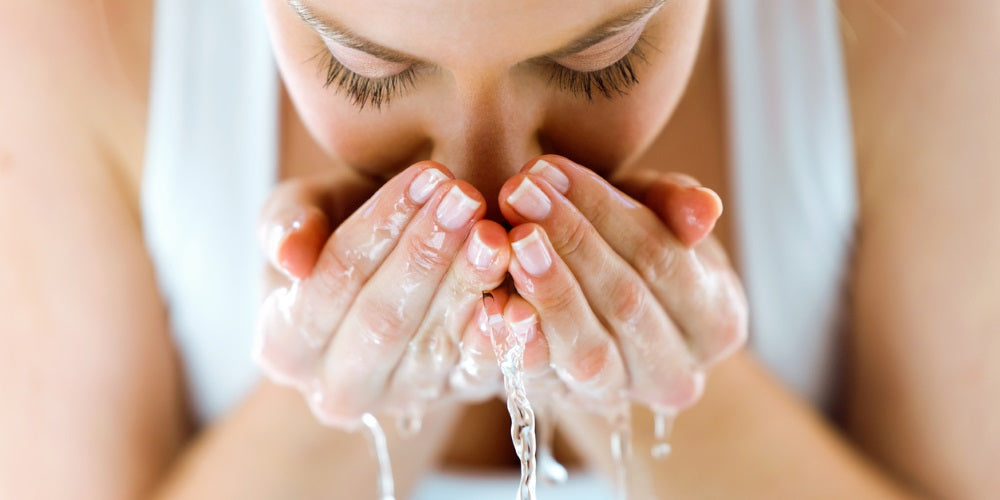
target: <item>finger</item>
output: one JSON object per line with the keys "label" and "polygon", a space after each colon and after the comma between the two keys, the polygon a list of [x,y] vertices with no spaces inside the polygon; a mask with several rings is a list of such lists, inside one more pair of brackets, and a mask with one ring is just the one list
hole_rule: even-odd
{"label": "finger", "polygon": [[265,272],[264,288],[267,292],[258,310],[253,357],[264,373],[276,383],[294,386],[302,390],[314,371],[320,352],[310,344],[298,327],[290,309],[299,296],[299,281],[310,273],[324,243],[330,234],[330,220],[339,223],[349,208],[360,203],[362,197],[367,197],[374,189],[370,182],[348,171],[338,171],[317,176],[287,180],[276,186],[263,205],[258,217],[257,230],[258,239],[270,263]]}
{"label": "finger", "polygon": [[540,326],[547,342],[552,366],[568,387],[592,405],[620,398],[626,391],[627,379],[623,362],[613,339],[591,309],[575,278],[553,249],[543,229],[536,224],[526,224],[514,228],[509,234],[513,253],[509,270],[519,294],[530,303],[538,314]]}
{"label": "finger", "polygon": [[591,308],[617,340],[630,376],[632,397],[651,405],[679,408],[690,406],[700,397],[703,385],[698,370],[681,333],[642,278],[622,257],[617,254],[575,207],[544,180],[519,174],[500,190],[511,209],[538,222],[544,229],[555,251],[573,274]]}
{"label": "finger", "polygon": [[[464,399],[481,399],[493,396],[502,391],[502,380],[490,337],[491,333],[485,308],[480,305],[476,308],[472,319],[466,325],[459,344],[459,360],[449,376],[449,388]],[[489,291],[498,307],[504,308],[510,296],[505,287],[501,286]]]}
{"label": "finger", "polygon": [[544,335],[541,335],[539,318],[533,306],[521,296],[514,294],[508,301],[503,310],[505,322],[509,334],[525,338],[525,350],[523,364],[525,376],[529,379],[539,379],[551,373],[549,353],[549,349]]}
{"label": "finger", "polygon": [[299,295],[290,312],[300,323],[300,327],[310,343],[318,348],[324,347],[341,322],[359,290],[398,243],[400,235],[437,187],[451,176],[442,165],[431,162],[421,162],[409,168],[389,181],[339,226],[325,244],[312,274],[302,281]]}
{"label": "finger", "polygon": [[339,170],[333,173],[284,181],[275,188],[262,206],[257,220],[257,234],[261,247],[271,264],[291,279],[302,279],[310,273],[331,230],[331,225],[337,225],[343,220],[346,207],[355,206],[374,192],[375,188],[370,182],[349,171]]}
{"label": "finger", "polygon": [[402,234],[397,245],[360,291],[334,336],[325,354],[321,381],[326,398],[317,409],[327,417],[359,416],[383,394],[390,373],[394,369],[423,318],[434,295],[475,222],[482,218],[486,208],[482,196],[470,185],[462,181],[448,181],[439,188]]}
{"label": "finger", "polygon": [[433,297],[429,307],[412,340],[408,343],[405,354],[392,376],[390,394],[403,400],[407,394],[419,394],[419,399],[430,400],[437,399],[446,387],[448,374],[458,361],[461,336],[477,311],[482,309],[482,294],[499,286],[505,278],[510,254],[506,230],[496,222],[483,220],[476,223]]}
{"label": "finger", "polygon": [[[319,360],[320,351],[312,347],[302,335],[288,315],[289,306],[297,294],[297,283],[287,283],[272,288],[261,304],[255,325],[257,329],[252,353],[254,360],[268,378],[277,384],[292,386],[302,390],[306,389]],[[277,270],[268,272],[278,274]]]}
{"label": "finger", "polygon": [[545,400],[549,401],[566,395],[569,391],[566,385],[553,370],[546,338],[542,333],[538,314],[530,303],[522,297],[514,293],[503,310],[508,335],[519,336],[526,339],[523,361],[523,379],[527,395],[532,403]]}
{"label": "finger", "polygon": [[[531,304],[516,294],[510,295],[502,286],[491,291],[499,309],[503,311],[504,322],[508,335],[521,335],[526,339],[523,364],[524,374],[534,392],[541,392],[550,396],[565,391],[563,384],[554,376],[550,366],[549,351],[545,336],[541,334],[538,316]],[[503,380],[492,342],[491,331],[485,308],[479,308],[467,326],[462,340],[460,361],[451,376],[451,387],[464,396],[486,397],[503,393]]]}
{"label": "finger", "polygon": [[645,171],[631,174],[617,184],[622,190],[652,209],[680,240],[686,246],[690,247],[696,245],[711,233],[723,212],[723,205],[721,199],[716,192],[701,185],[695,178],[681,173]]}
{"label": "finger", "polygon": [[[664,226],[657,215],[592,172],[561,157],[548,155],[542,158],[547,163],[535,171],[556,169],[569,181],[566,195],[552,191],[551,199],[568,201],[597,231],[605,242],[641,276],[686,339],[696,359],[703,365],[709,365],[723,358],[743,344],[747,333],[747,306],[742,287],[726,256],[710,238],[696,249],[684,246],[671,231]],[[530,219],[514,210],[510,203],[501,203],[501,210],[513,217],[513,222]],[[509,191],[501,191],[501,198],[508,196]],[[539,180],[538,185],[548,184]]]}
{"label": "finger", "polygon": [[[266,374],[277,381],[302,386],[312,383],[315,362],[361,286],[372,272],[374,267],[395,244],[398,234],[420,206],[428,184],[433,185],[449,175],[440,165],[427,162],[415,165],[392,179],[347,219],[327,241],[316,265],[307,277],[271,290],[260,311],[254,356]],[[262,220],[280,220],[283,213],[295,212],[286,208],[298,204],[324,207],[325,212],[339,219],[345,212],[351,193],[337,190],[348,183],[336,181],[331,177],[311,183],[291,183],[285,194],[273,196],[262,212]]]}

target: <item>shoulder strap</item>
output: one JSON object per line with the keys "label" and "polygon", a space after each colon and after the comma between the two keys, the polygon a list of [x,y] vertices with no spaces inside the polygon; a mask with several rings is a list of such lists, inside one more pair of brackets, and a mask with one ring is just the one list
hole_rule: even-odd
{"label": "shoulder strap", "polygon": [[170,320],[185,368],[196,412],[202,418],[221,413],[254,382],[256,375],[250,356],[260,275],[264,261],[254,237],[255,222],[260,206],[275,179],[277,144],[277,80],[260,4],[243,0],[158,0],[155,7],[154,40],[145,165],[142,188],[143,230],[163,295],[170,309]]}
{"label": "shoulder strap", "polygon": [[826,405],[834,375],[833,364],[844,305],[844,280],[852,251],[857,213],[857,194],[854,153],[836,4],[833,0],[724,0],[723,8],[734,202],[743,272],[751,309],[751,346],[777,374],[801,395],[819,405]]}

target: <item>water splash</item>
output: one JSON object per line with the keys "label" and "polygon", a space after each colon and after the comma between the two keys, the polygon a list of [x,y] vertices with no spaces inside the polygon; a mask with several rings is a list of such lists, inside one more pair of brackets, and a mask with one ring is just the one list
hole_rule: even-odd
{"label": "water splash", "polygon": [[670,444],[667,441],[672,431],[677,414],[676,410],[656,410],[654,418],[654,444],[651,451],[653,459],[662,459],[669,455],[672,449]]}
{"label": "water splash", "polygon": [[568,471],[554,458],[553,449],[553,443],[555,435],[555,421],[551,406],[547,404],[536,408],[536,421],[538,444],[538,450],[537,454],[539,475],[543,482],[547,484],[564,484],[568,478]]}
{"label": "water splash", "polygon": [[612,431],[610,441],[611,455],[615,467],[616,499],[621,500],[626,500],[628,496],[628,470],[631,458],[632,429],[631,424],[631,408],[627,401],[619,405],[618,409],[609,415]]}
{"label": "water splash", "polygon": [[526,395],[523,379],[523,360],[526,338],[526,334],[522,332],[514,335],[507,329],[501,312],[491,293],[483,292],[483,304],[487,313],[492,343],[504,380],[504,385],[507,396],[507,405],[511,418],[511,435],[513,444],[521,463],[521,475],[517,498],[521,500],[536,500],[536,448],[535,415]]}
{"label": "water splash", "polygon": [[368,428],[371,438],[372,447],[377,460],[378,468],[378,496],[379,500],[395,500],[394,487],[394,481],[388,449],[386,437],[384,432],[376,417],[370,413],[365,413],[362,417],[362,423]]}

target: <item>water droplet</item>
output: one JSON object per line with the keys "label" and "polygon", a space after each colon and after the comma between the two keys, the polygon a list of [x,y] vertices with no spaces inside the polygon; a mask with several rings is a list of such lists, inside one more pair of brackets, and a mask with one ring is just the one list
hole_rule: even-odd
{"label": "water droplet", "polygon": [[657,410],[654,416],[654,444],[651,451],[653,458],[658,459],[664,458],[671,453],[672,448],[667,441],[671,433],[676,417],[676,411],[670,410]]}
{"label": "water droplet", "polygon": [[616,499],[621,500],[626,500],[628,496],[628,469],[630,464],[632,432],[631,423],[631,410],[627,400],[621,403],[616,411],[609,415],[612,430],[610,442],[612,458],[615,466],[616,476]]}
{"label": "water droplet", "polygon": [[394,481],[388,449],[386,438],[383,430],[376,417],[370,413],[365,413],[362,417],[362,422],[369,430],[373,450],[377,460],[378,466],[378,498],[381,500],[395,500],[394,489]]}
{"label": "water droplet", "polygon": [[564,484],[568,478],[568,471],[553,456],[553,443],[555,435],[555,421],[549,404],[536,408],[536,424],[539,444],[538,451],[538,466],[540,478],[547,484]]}

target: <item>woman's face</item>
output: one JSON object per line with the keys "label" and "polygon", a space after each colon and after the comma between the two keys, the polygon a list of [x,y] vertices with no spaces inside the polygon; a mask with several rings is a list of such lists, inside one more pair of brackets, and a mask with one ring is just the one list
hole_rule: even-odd
{"label": "woman's face", "polygon": [[709,3],[705,0],[266,0],[270,27],[280,70],[298,113],[318,144],[337,160],[367,174],[387,177],[421,159],[435,159],[491,196],[525,161],[544,152],[564,155],[604,174],[636,158],[655,138],[678,102],[693,66]]}

